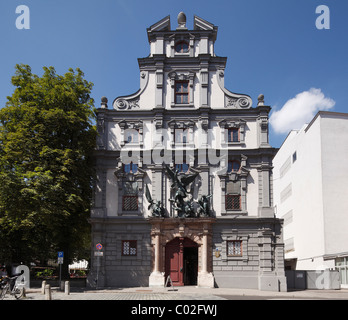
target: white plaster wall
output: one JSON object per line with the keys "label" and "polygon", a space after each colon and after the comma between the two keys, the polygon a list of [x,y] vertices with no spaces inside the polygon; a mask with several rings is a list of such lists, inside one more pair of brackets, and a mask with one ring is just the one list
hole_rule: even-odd
{"label": "white plaster wall", "polygon": [[194,78],[193,92],[194,96],[194,108],[196,109],[200,107],[200,89],[199,74],[197,73]]}
{"label": "white plaster wall", "polygon": [[167,109],[170,108],[171,104],[171,80],[168,76],[168,72],[164,72],[163,81],[163,107]]}
{"label": "white plaster wall", "polygon": [[325,254],[335,254],[344,252],[348,252],[348,157],[348,114],[344,116],[333,116],[325,115],[320,118],[321,128],[322,153],[323,197],[324,222],[325,250]]}
{"label": "white plaster wall", "polygon": [[221,148],[221,129],[217,121],[209,121],[211,122],[209,131],[208,132],[208,144],[211,148],[218,149],[216,148]]}
{"label": "white plaster wall", "polygon": [[[299,132],[292,132],[283,144],[273,161],[274,169],[274,200],[276,207],[277,217],[281,218],[286,214],[292,210],[293,214],[293,222],[284,227],[284,238],[285,242],[289,239],[294,238],[294,251],[288,252],[285,248],[285,259],[298,258],[298,263],[316,256],[320,256],[324,254],[322,194],[321,159],[320,123],[316,121],[307,133],[303,127]],[[291,156],[291,167],[281,179],[280,175],[280,169],[285,162]],[[291,185],[291,195],[283,201],[281,199],[282,192]],[[292,157],[295,150],[297,155],[297,159],[294,163]]]}
{"label": "white plaster wall", "polygon": [[143,120],[143,149],[146,150],[150,150],[152,149],[153,131],[152,131],[154,126],[150,120]]}
{"label": "white plaster wall", "polygon": [[247,121],[245,128],[245,144],[246,148],[250,149],[254,149],[258,148],[258,124],[256,120],[254,121]]}
{"label": "white plaster wall", "polygon": [[107,170],[106,181],[107,181],[106,186],[106,200],[107,216],[109,217],[113,217],[117,216],[118,204],[118,187],[117,180],[114,174],[115,169],[109,169]]}
{"label": "white plaster wall", "polygon": [[107,133],[107,150],[118,150],[120,149],[120,145],[121,129],[118,124],[117,124],[114,122],[107,122],[107,129],[106,127]]}
{"label": "white plaster wall", "polygon": [[156,76],[154,72],[149,72],[149,78],[147,86],[140,96],[139,105],[140,109],[145,110],[153,109],[156,106],[155,101],[155,96],[156,80]]}
{"label": "white plaster wall", "polygon": [[154,56],[152,55],[155,54],[156,42],[155,41],[151,41],[150,46],[150,56]]}
{"label": "white plaster wall", "polygon": [[200,42],[199,40],[195,40],[194,43],[195,58],[196,57],[198,57],[199,53],[199,42]]}
{"label": "white plaster wall", "polygon": [[253,216],[257,217],[258,215],[258,206],[259,208],[258,201],[258,194],[259,190],[258,185],[258,173],[257,169],[251,169],[248,177],[247,178],[247,193],[246,197],[247,205],[248,216]]}
{"label": "white plaster wall", "polygon": [[213,179],[212,187],[213,199],[212,203],[214,211],[215,211],[216,215],[216,217],[220,217],[221,215],[221,200],[222,194],[220,180],[218,176],[215,176]]}
{"label": "white plaster wall", "polygon": [[210,90],[209,94],[209,98],[208,100],[212,109],[223,108],[224,108],[224,93],[220,88],[218,83],[217,74],[215,71],[213,72],[209,72],[209,90]]}
{"label": "white plaster wall", "polygon": [[165,41],[165,49],[164,51],[167,57],[170,57],[171,55],[171,42],[169,41]]}

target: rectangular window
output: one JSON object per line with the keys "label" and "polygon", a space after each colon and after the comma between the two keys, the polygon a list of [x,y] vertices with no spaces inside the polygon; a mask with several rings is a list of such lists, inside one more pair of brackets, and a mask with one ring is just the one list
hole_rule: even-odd
{"label": "rectangular window", "polygon": [[138,209],[138,186],[137,182],[130,182],[128,181],[123,184],[122,209],[124,211],[137,211]]}
{"label": "rectangular window", "polygon": [[229,128],[228,131],[228,142],[240,142],[239,128]]}
{"label": "rectangular window", "polygon": [[122,210],[125,211],[137,211],[138,209],[138,196],[136,195],[126,195],[122,197]]}
{"label": "rectangular window", "polygon": [[137,241],[135,240],[123,240],[122,243],[122,256],[136,256],[137,254]]}
{"label": "rectangular window", "polygon": [[139,141],[139,131],[134,129],[126,129],[124,134],[125,140],[124,142],[127,143],[138,143]]}
{"label": "rectangular window", "polygon": [[227,193],[225,200],[225,204],[226,210],[241,210],[241,197],[240,195],[228,194]]}
{"label": "rectangular window", "polygon": [[234,241],[227,241],[227,256],[242,256],[242,241],[236,240],[232,240]]}
{"label": "rectangular window", "polygon": [[176,81],[175,84],[175,103],[178,104],[188,104],[189,102],[189,82],[187,81]]}
{"label": "rectangular window", "polygon": [[293,159],[293,163],[296,162],[297,158],[297,152],[294,152],[292,157]]}
{"label": "rectangular window", "polygon": [[175,129],[175,143],[188,143],[189,141],[188,142],[189,133],[189,129]]}
{"label": "rectangular window", "polygon": [[175,169],[179,171],[177,172],[187,172],[189,168],[189,165],[185,163],[181,163],[183,164],[175,164]]}
{"label": "rectangular window", "polygon": [[124,173],[136,173],[138,170],[138,165],[133,163],[132,161],[130,164],[123,164],[123,167]]}

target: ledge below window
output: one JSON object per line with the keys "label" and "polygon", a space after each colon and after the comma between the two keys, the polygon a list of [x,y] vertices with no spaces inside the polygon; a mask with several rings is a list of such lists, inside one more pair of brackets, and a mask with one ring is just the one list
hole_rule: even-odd
{"label": "ledge below window", "polygon": [[174,108],[194,108],[194,104],[171,104],[171,107]]}
{"label": "ledge below window", "polygon": [[221,212],[221,216],[239,216],[237,215],[247,216],[248,214],[248,212],[244,210],[226,210]]}

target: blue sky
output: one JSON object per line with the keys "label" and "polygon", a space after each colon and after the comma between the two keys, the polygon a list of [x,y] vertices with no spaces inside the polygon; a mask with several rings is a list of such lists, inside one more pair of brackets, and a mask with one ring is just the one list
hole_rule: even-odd
{"label": "blue sky", "polygon": [[[139,75],[137,58],[149,56],[146,28],[169,14],[173,30],[177,25],[177,16],[180,11],[185,11],[188,29],[193,27],[193,16],[196,15],[220,27],[215,48],[216,55],[229,57],[225,74],[225,87],[231,91],[248,94],[252,97],[255,107],[259,93],[265,94],[265,103],[272,106],[273,117],[270,132],[270,141],[273,147],[279,147],[287,134],[288,128],[299,126],[319,110],[328,110],[348,113],[348,0],[217,0],[213,1],[181,0],[171,1],[145,0],[0,0],[0,108],[5,105],[7,96],[12,94],[14,88],[11,84],[15,63],[29,64],[35,74],[42,75],[42,66],[54,66],[59,74],[67,72],[68,68],[82,68],[86,79],[94,83],[93,96],[98,106],[103,95],[111,101],[118,96],[134,93],[139,89]],[[18,30],[15,23],[18,16],[15,12],[18,5],[27,5],[30,10],[30,30]],[[318,30],[315,23],[320,14],[316,14],[316,8],[320,5],[327,5],[330,10],[330,30]],[[286,121],[292,116],[296,117],[293,122]]]}

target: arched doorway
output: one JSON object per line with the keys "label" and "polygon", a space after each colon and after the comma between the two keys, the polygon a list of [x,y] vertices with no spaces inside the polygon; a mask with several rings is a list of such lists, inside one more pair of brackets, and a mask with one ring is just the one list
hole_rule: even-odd
{"label": "arched doorway", "polygon": [[166,244],[165,251],[165,279],[170,276],[174,286],[193,285],[197,285],[198,267],[198,244],[188,238],[176,238]]}

